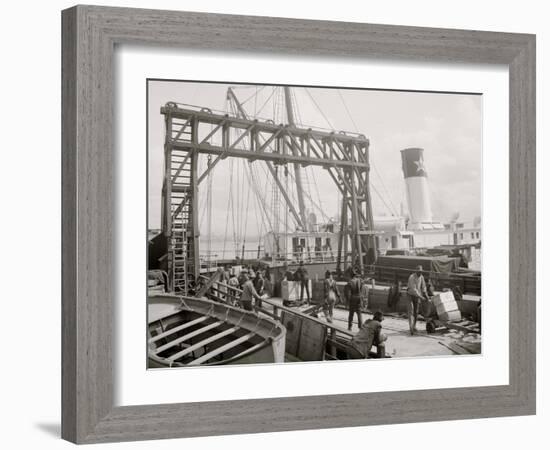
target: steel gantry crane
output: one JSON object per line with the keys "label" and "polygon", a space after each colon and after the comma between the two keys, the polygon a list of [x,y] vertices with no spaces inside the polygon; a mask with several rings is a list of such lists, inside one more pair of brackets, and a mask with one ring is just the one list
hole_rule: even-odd
{"label": "steel gantry crane", "polygon": [[[292,119],[290,124],[280,124],[248,118],[244,112],[237,117],[213,112],[207,108],[199,109],[170,102],[160,109],[165,118],[164,175],[162,193],[162,231],[167,240],[168,254],[168,269],[172,291],[187,293],[189,282],[198,278],[200,274],[198,208],[198,187],[220,161],[229,157],[244,158],[250,161],[264,161],[273,175],[273,166],[292,163],[296,169],[310,165],[323,167],[329,174],[342,196],[340,231],[338,247],[337,269],[346,263],[349,254],[352,263],[361,269],[374,261],[376,253],[369,181],[369,141],[365,136],[354,133],[330,132],[295,126]],[[277,183],[297,224],[306,230],[303,204],[296,210],[282,184]],[[199,154],[212,155],[211,160],[204,172],[199,174],[198,161]]]}

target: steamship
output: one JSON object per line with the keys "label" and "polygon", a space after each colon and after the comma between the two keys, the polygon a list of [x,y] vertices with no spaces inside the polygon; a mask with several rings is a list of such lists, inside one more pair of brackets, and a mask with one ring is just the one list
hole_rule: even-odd
{"label": "steamship", "polygon": [[[467,225],[456,217],[444,223],[433,219],[423,148],[407,148],[400,151],[408,212],[390,216],[373,216],[369,172],[369,140],[359,132],[339,131],[304,126],[295,119],[300,116],[292,89],[274,86],[267,99],[282,106],[274,109],[278,113],[269,120],[248,112],[244,106],[254,95],[241,102],[233,86],[227,89],[227,109],[223,111],[171,102],[160,109],[166,120],[165,146],[169,149],[162,194],[162,229],[149,240],[149,268],[166,270],[172,291],[187,293],[188,285],[202,275],[214,273],[220,266],[233,266],[235,272],[244,266],[262,265],[280,269],[301,263],[308,265],[310,275],[322,277],[328,271],[340,271],[355,265],[362,273],[369,272],[380,256],[396,255],[455,254],[460,251],[462,259],[472,261],[472,249],[481,246],[480,220]],[[226,159],[231,176],[227,190],[226,228],[222,251],[212,247],[212,221],[212,195],[212,175],[218,162]],[[337,187],[340,219],[326,216],[311,166],[326,169]],[[247,208],[251,198],[257,202],[257,242],[251,245],[245,220],[240,219],[248,214]],[[198,185],[202,182],[206,189],[199,198]],[[231,250],[226,258],[226,246]],[[313,198],[317,190],[318,202]],[[318,221],[316,213],[324,218]],[[256,97],[262,89],[256,89]]]}
{"label": "steamship", "polygon": [[[255,87],[255,94],[241,101],[232,86],[227,89],[227,102],[224,110],[169,101],[160,109],[165,121],[163,185],[161,195],[161,230],[149,234],[148,269],[149,367],[174,367],[199,365],[363,358],[350,343],[356,329],[318,320],[319,304],[324,297],[324,278],[327,271],[334,274],[341,297],[353,268],[369,279],[369,307],[393,314],[404,313],[407,303],[401,300],[409,275],[421,263],[432,287],[440,292],[460,288],[454,317],[479,317],[481,293],[481,273],[463,268],[473,249],[481,245],[480,221],[469,225],[458,221],[458,215],[445,223],[433,219],[427,171],[422,147],[400,150],[408,213],[374,217],[370,181],[369,139],[361,133],[307,126],[295,119],[300,117],[291,88],[281,86]],[[251,305],[241,301],[242,291],[229,281],[228,271],[240,276],[246,272],[264,273],[266,298]],[[338,200],[339,219],[326,216],[312,167],[324,169],[334,183],[334,200]],[[227,199],[225,217],[212,217],[213,184],[211,175],[224,159],[230,177],[223,186]],[[225,234],[221,251],[212,246],[212,222],[225,221]],[[307,306],[302,303],[304,278],[297,280],[293,273],[302,263],[309,273]],[[258,241],[254,242],[246,222],[254,200]],[[271,98],[275,106],[272,118],[262,119],[258,113]],[[420,354],[401,342],[399,351],[405,356]],[[440,354],[441,346],[437,345],[424,354]],[[265,103],[254,98],[263,90],[267,99]],[[345,312],[335,312],[335,320],[344,321]],[[246,110],[245,103],[254,104],[254,115]],[[471,334],[464,324],[457,324],[466,333]],[[396,316],[396,325],[404,326]]]}
{"label": "steamship", "polygon": [[[434,220],[431,205],[428,176],[424,158],[424,148],[406,148],[401,151],[402,168],[406,190],[406,197],[408,208],[408,216],[402,209],[400,216],[374,216],[374,223],[376,247],[379,255],[406,255],[428,251],[442,249],[459,251],[471,263],[473,249],[481,247],[481,228],[480,219],[474,219],[471,223],[458,221],[459,214],[455,214],[449,221],[443,222]],[[331,261],[335,254],[334,247],[339,240],[340,223],[334,220],[328,223],[317,223],[313,214],[306,230],[298,230],[281,234],[277,234],[271,231],[264,236],[266,256],[278,255],[278,259],[288,261]]]}

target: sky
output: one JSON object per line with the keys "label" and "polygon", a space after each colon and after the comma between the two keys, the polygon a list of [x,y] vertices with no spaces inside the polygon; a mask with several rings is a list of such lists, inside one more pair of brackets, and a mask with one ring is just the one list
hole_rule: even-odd
{"label": "sky", "polygon": [[[375,216],[399,215],[402,207],[407,212],[405,186],[401,167],[400,150],[409,147],[423,147],[434,219],[444,221],[459,212],[461,221],[471,222],[481,214],[482,102],[482,95],[466,94],[303,87],[292,87],[297,122],[303,126],[363,133],[370,140],[371,192]],[[227,111],[226,94],[228,86],[235,86],[235,93],[249,114],[286,123],[282,90],[267,86],[150,80],[148,84],[148,197],[149,228],[160,228],[160,206],[163,164],[164,123],[160,108],[169,101],[207,107],[213,110]],[[248,195],[255,190],[245,184],[249,178],[246,161],[228,158],[215,167],[211,181],[212,235],[219,237],[246,228],[249,235],[263,234],[267,226],[262,218],[260,201],[270,206],[273,199],[264,162],[258,161],[252,163],[263,190],[262,195]],[[338,193],[333,181],[323,169],[309,167],[303,175],[310,198],[305,197],[310,210],[321,220],[338,215]],[[208,184],[205,179],[199,189],[202,211],[207,199]],[[206,214],[202,212],[200,221],[203,236],[207,227]],[[206,156],[201,156],[200,171],[206,166]],[[281,210],[280,217],[281,222],[287,212]],[[235,212],[239,217],[233,226]],[[243,200],[235,200],[240,192]],[[229,199],[230,190],[233,194],[233,200]]]}

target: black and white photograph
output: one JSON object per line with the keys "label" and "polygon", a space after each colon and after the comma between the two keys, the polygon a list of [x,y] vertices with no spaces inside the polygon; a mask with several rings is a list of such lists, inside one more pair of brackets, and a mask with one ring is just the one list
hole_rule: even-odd
{"label": "black and white photograph", "polygon": [[550,31],[544,2],[463,1],[454,8],[433,0],[378,2],[309,2],[104,0],[98,4],[29,1],[5,3],[3,27],[3,154],[2,165],[4,334],[32,359],[2,370],[3,449],[65,450],[72,445],[92,445],[94,449],[139,449],[232,450],[331,449],[358,444],[382,450],[416,450],[443,444],[446,450],[544,448],[550,420],[550,389],[544,389],[550,360],[544,281],[549,268],[550,186],[547,124],[550,119]]}
{"label": "black and white photograph", "polygon": [[149,79],[147,83],[148,118],[147,347],[149,368],[443,356],[481,354],[481,216],[482,94],[471,93],[428,92],[327,87],[268,85]]}

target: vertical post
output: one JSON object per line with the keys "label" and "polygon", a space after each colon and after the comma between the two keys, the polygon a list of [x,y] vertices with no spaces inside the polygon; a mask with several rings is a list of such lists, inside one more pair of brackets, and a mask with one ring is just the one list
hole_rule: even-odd
{"label": "vertical post", "polygon": [[341,208],[342,212],[340,216],[340,233],[338,236],[338,253],[336,256],[336,270],[343,268],[341,266],[346,264],[346,250],[343,249],[348,247],[345,245],[346,239],[346,221],[347,214],[346,193],[345,187],[342,192],[342,201]]}
{"label": "vertical post", "polygon": [[331,356],[335,359],[337,358],[337,352],[336,347],[334,344],[334,342],[336,338],[336,331],[335,329],[331,327],[330,330],[330,336],[332,343],[330,347],[330,352]]}
{"label": "vertical post", "polygon": [[[365,175],[364,189],[361,195],[365,198],[366,202],[366,218],[368,222],[367,225],[368,230],[372,232],[374,231],[374,223],[370,190],[370,166],[368,165],[369,157],[369,144],[367,143],[364,149],[364,157],[366,164],[364,171]],[[374,233],[367,238],[367,250],[371,248],[373,249],[373,259],[366,262],[369,264],[374,264],[376,260],[377,256],[377,247]]]}
{"label": "vertical post", "polygon": [[359,264],[360,270],[362,274],[364,273],[363,266],[363,259],[361,237],[360,233],[359,220],[359,214],[357,198],[356,189],[357,187],[354,173],[351,170],[349,180],[351,185],[352,193],[352,220],[353,222],[352,227],[353,239],[353,243],[355,250],[353,251],[354,259],[356,258],[359,260]]}
{"label": "vertical post", "polygon": [[[295,178],[298,202],[300,215],[304,231],[307,231],[307,223],[305,211],[305,206],[301,173],[301,168],[300,164],[294,162]],[[292,101],[289,87],[284,87],[285,99],[286,106],[287,112],[288,122],[291,127],[295,127],[295,123],[292,104]],[[298,156],[298,151],[292,144],[291,148],[294,155]]]}
{"label": "vertical post", "polygon": [[[196,281],[200,275],[200,262],[199,243],[200,233],[199,228],[198,207],[199,203],[198,192],[198,162],[199,154],[197,150],[192,150],[191,163],[191,192],[192,196],[191,207],[192,234],[193,244],[193,271]],[[192,133],[191,139],[194,145],[198,145],[198,122],[195,117],[192,122]]]}
{"label": "vertical post", "polygon": [[343,211],[344,213],[342,225],[343,247],[343,262],[345,267],[347,262],[348,250],[348,237],[349,233],[348,222],[348,210],[347,212],[348,204],[348,194],[345,190],[345,196],[343,202]]}

